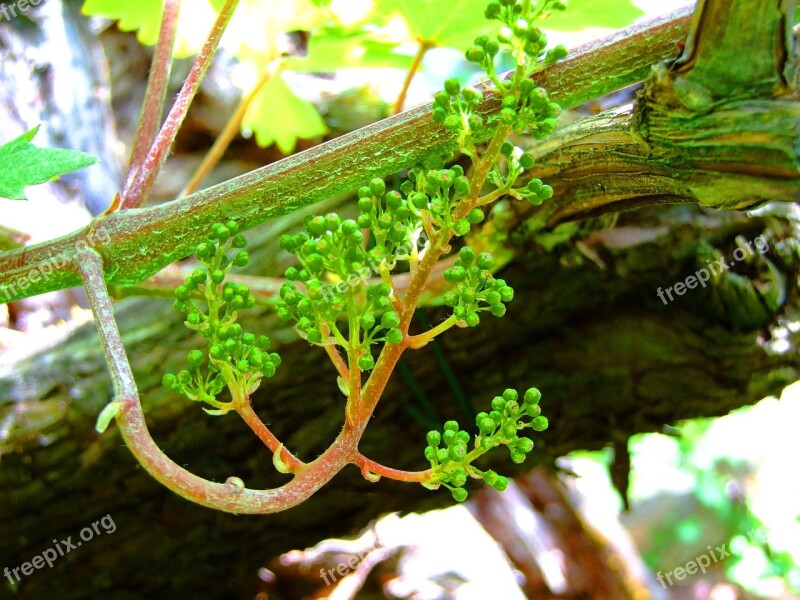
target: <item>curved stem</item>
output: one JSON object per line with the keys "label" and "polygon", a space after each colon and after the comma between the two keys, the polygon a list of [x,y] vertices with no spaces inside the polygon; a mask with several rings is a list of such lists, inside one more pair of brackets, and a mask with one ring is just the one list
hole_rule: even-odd
{"label": "curved stem", "polygon": [[432,470],[416,471],[407,471],[391,468],[367,458],[359,452],[352,463],[361,468],[362,472],[376,475],[398,481],[419,483],[427,481],[433,477]]}
{"label": "curved stem", "polygon": [[336,475],[343,467],[355,460],[357,439],[356,432],[344,430],[322,455],[310,463],[289,482],[278,488],[267,490],[256,490],[244,488],[232,481],[224,483],[211,482],[188,471],[167,457],[152,438],[147,427],[133,376],[114,316],[113,308],[105,286],[102,257],[91,247],[78,248],[75,260],[70,265],[82,278],[96,322],[113,382],[115,411],[114,415],[124,441],[137,460],[150,474],[167,488],[181,496],[204,506],[238,514],[262,514],[278,512],[300,504]]}
{"label": "curved stem", "polygon": [[306,463],[299,459],[288,450],[284,446],[262,421],[254,411],[248,395],[244,395],[241,399],[234,402],[234,408],[251,429],[259,438],[273,453],[280,452],[280,459],[292,473],[301,471],[306,467]]}
{"label": "curved stem", "polygon": [[402,87],[393,107],[393,114],[397,114],[401,112],[406,99],[409,88],[414,76],[418,70],[427,51],[434,45],[427,41],[421,41],[418,50],[408,71]]}

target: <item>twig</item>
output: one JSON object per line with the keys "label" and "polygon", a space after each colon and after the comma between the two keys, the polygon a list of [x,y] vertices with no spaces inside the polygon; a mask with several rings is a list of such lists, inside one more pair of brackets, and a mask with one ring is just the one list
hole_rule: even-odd
{"label": "twig", "polygon": [[274,73],[274,69],[269,68],[257,83],[254,88],[241,99],[237,108],[194,173],[181,192],[179,196],[185,196],[197,191],[205,177],[211,172],[221,159],[231,142],[239,131],[242,122],[250,106],[257,95],[270,79]]}
{"label": "twig", "polygon": [[421,41],[418,51],[414,58],[412,63],[410,66],[400,92],[393,107],[393,114],[397,114],[401,112],[406,99],[409,88],[414,76],[421,65],[422,60],[429,49],[434,46],[428,41]]}
{"label": "twig", "polygon": [[157,176],[171,148],[177,134],[187,114],[192,101],[200,86],[228,23],[239,0],[226,0],[211,31],[163,125],[144,160],[135,173],[130,174],[120,202],[120,211],[141,206],[148,197]]}
{"label": "twig", "polygon": [[181,0],[166,0],[164,5],[161,26],[157,43],[155,47],[144,99],[139,117],[138,125],[135,134],[128,169],[128,178],[136,174],[142,166],[148,151],[155,139],[163,117],[172,63],[172,56],[176,35]]}

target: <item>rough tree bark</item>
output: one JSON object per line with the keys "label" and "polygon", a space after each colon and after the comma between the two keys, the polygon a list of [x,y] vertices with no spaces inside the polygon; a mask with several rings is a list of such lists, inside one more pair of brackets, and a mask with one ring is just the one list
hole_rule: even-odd
{"label": "rough tree bark", "polygon": [[[756,215],[669,204],[689,202],[739,209],[769,199],[798,199],[797,101],[783,75],[773,87],[757,87],[749,97],[712,89],[702,93],[685,71],[707,47],[694,37],[683,60],[656,70],[635,113],[603,115],[586,125],[582,137],[565,130],[558,146],[544,146],[539,158],[560,195],[545,213],[513,213],[486,232],[485,244],[504,243],[511,253],[502,274],[518,291],[506,317],[445,336],[439,348],[458,381],[454,387],[434,349],[413,353],[391,384],[361,449],[369,456],[402,468],[421,468],[424,433],[432,423],[452,416],[465,422],[503,388],[535,385],[543,391],[543,410],[552,422],[533,456],[545,463],[571,450],[623,445],[629,436],[687,418],[719,415],[777,392],[798,377],[797,334],[780,324],[796,316],[798,265],[794,207],[767,206]],[[356,529],[384,511],[427,508],[452,502],[447,494],[395,482],[367,483],[354,468],[342,473],[304,506],[268,517],[238,517],[202,509],[172,495],[139,470],[113,430],[99,438],[93,431],[94,419],[111,394],[94,328],[86,325],[56,347],[20,362],[0,376],[0,522],[0,565],[15,566],[109,512],[118,532],[94,539],[47,570],[23,581],[24,597],[89,598],[113,587],[116,598],[171,594],[238,597],[252,590],[255,570],[275,553]],[[280,483],[267,452],[235,417],[212,418],[160,387],[161,373],[176,369],[195,342],[164,300],[129,299],[119,303],[119,319],[153,434],[170,456],[208,478],[240,477],[251,487]],[[278,341],[285,364],[252,400],[259,414],[301,459],[316,456],[339,431],[342,402],[324,355],[295,340],[263,309],[251,319]],[[664,305],[656,291],[683,279],[719,256],[734,266],[708,284]],[[262,275],[277,273],[275,239],[283,229],[297,224],[297,214],[258,229],[254,262]],[[718,118],[750,141],[743,151],[729,146],[727,133],[708,145],[707,131],[696,126]],[[788,122],[788,135],[753,134],[753,108],[768,103],[769,128]],[[762,234],[770,249],[737,260],[733,251]],[[659,206],[621,214],[611,230],[606,219],[584,219],[647,203]],[[701,3],[702,10],[746,10],[747,0]],[[703,201],[746,186],[756,189],[731,202]],[[622,487],[626,476],[624,460],[614,476]],[[429,307],[426,320],[437,323],[441,311]],[[500,472],[513,472],[510,462],[498,456]],[[610,141],[613,150],[598,155],[598,145]],[[749,152],[763,142],[769,152]]]}

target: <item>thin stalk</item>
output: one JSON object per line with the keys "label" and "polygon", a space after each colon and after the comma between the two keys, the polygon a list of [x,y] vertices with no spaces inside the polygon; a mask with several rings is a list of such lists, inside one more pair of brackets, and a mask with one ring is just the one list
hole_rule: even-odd
{"label": "thin stalk", "polygon": [[432,473],[429,469],[422,471],[407,471],[391,468],[369,459],[359,452],[353,463],[360,468],[364,472],[399,481],[421,483],[432,479]]}
{"label": "thin stalk", "polygon": [[254,99],[274,74],[274,69],[268,69],[252,89],[241,99],[237,108],[222,130],[210,149],[179,195],[186,196],[198,190],[205,177],[211,172],[221,159],[232,141],[240,130],[242,122]]}
{"label": "thin stalk", "polygon": [[187,114],[192,101],[197,92],[208,69],[224,32],[239,0],[226,0],[211,31],[162,127],[140,167],[129,176],[127,185],[121,197],[120,210],[125,210],[142,206],[149,194],[172,146],[179,130]]}
{"label": "thin stalk", "polygon": [[243,395],[239,401],[234,401],[234,408],[250,428],[259,438],[273,453],[280,452],[280,459],[293,474],[304,469],[306,465],[303,461],[299,459],[288,450],[284,446],[263,422],[254,411],[248,395]]}
{"label": "thin stalk", "polygon": [[435,327],[421,334],[407,337],[404,342],[407,347],[413,349],[418,349],[425,346],[437,336],[446,331],[455,325],[457,321],[456,316],[452,315],[450,317]]}
{"label": "thin stalk", "polygon": [[155,139],[163,117],[172,63],[172,56],[176,35],[181,0],[165,0],[158,40],[154,52],[144,98],[134,139],[128,169],[129,178],[139,171]]}
{"label": "thin stalk", "polygon": [[395,102],[392,114],[397,114],[401,112],[406,99],[409,88],[414,76],[421,65],[423,59],[428,50],[434,46],[429,41],[421,41],[417,52],[410,66],[400,92]]}

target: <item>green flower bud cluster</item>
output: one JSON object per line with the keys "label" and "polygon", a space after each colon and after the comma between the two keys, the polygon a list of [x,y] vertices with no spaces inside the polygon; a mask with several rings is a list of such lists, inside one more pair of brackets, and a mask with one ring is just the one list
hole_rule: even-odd
{"label": "green flower bud cluster", "polygon": [[552,134],[557,126],[557,118],[561,110],[558,104],[550,101],[547,91],[543,88],[536,86],[532,80],[526,78],[519,83],[519,98],[515,95],[508,95],[503,98],[500,119],[502,123],[512,125],[513,131],[519,134],[528,134],[537,139],[542,139]]}
{"label": "green flower bud cluster", "polygon": [[437,230],[448,228],[457,236],[464,236],[468,234],[472,225],[479,223],[485,218],[481,210],[477,209],[469,213],[466,218],[453,221],[452,214],[456,205],[471,192],[469,178],[465,176],[463,168],[459,165],[454,165],[450,168],[428,169],[420,166],[409,171],[409,179],[401,185],[401,190],[406,192],[412,203],[428,211],[431,225]]}
{"label": "green flower bud cluster", "polygon": [[[395,249],[400,242],[378,224],[371,222],[376,238],[381,231],[384,245],[368,251],[364,248],[363,237],[359,223],[353,220],[342,220],[334,212],[324,217],[310,216],[306,218],[304,231],[294,235],[282,236],[280,243],[283,249],[297,256],[300,266],[288,268],[285,273],[287,282],[282,285],[275,311],[281,320],[293,322],[299,334],[312,344],[321,345],[336,343],[350,350],[354,340],[360,350],[375,342],[401,343],[403,335],[398,328],[399,318],[390,299],[392,288],[386,281],[370,285],[369,279],[394,266],[386,263],[386,248]],[[357,340],[351,335],[346,336],[341,333],[337,324],[341,318],[354,316],[349,325],[358,329]],[[375,364],[368,350],[361,355],[360,366],[366,371]],[[384,214],[396,217],[397,210],[378,214],[364,206],[362,217],[366,214],[379,220]],[[375,179],[371,185],[383,195],[383,181]],[[362,193],[362,199],[374,200],[369,187]],[[394,195],[387,201],[394,206]]]}
{"label": "green flower bud cluster", "polygon": [[460,250],[459,257],[451,268],[445,270],[443,277],[456,288],[444,293],[443,300],[446,305],[453,307],[453,314],[461,326],[475,327],[480,323],[479,311],[488,311],[496,317],[502,317],[506,311],[505,304],[513,299],[513,289],[503,280],[494,278],[490,270],[494,267],[494,260],[490,254],[485,252],[477,256],[473,248],[466,246]]}
{"label": "green flower bud cluster", "polygon": [[[237,321],[239,310],[253,308],[256,300],[246,285],[223,281],[232,267],[246,265],[249,260],[244,236],[238,234],[238,225],[234,220],[223,224],[213,224],[208,238],[196,247],[195,254],[202,267],[194,270],[176,290],[174,308],[185,315],[185,327],[198,332],[208,342],[208,352],[193,348],[186,357],[191,369],[183,369],[176,374],[166,374],[162,381],[166,387],[186,396],[192,400],[205,402],[220,410],[206,411],[212,414],[222,414],[228,410],[227,405],[214,399],[226,386],[237,385],[248,394],[254,392],[263,377],[272,377],[281,361],[278,353],[269,353],[270,341],[267,336],[259,336],[246,332]],[[237,250],[231,259],[227,252],[231,250]]]}
{"label": "green flower bud cluster", "polygon": [[[519,60],[526,58],[535,66],[536,61],[540,58],[547,45],[547,39],[541,29],[536,26],[536,21],[553,10],[562,10],[566,9],[566,3],[561,0],[543,0],[539,2],[531,2],[526,14],[524,3],[518,0],[491,0],[487,6],[484,14],[487,19],[496,20],[504,25],[496,35],[497,43],[485,36],[476,37],[474,48],[497,44],[499,48],[510,52]],[[560,46],[561,50],[548,52],[545,62],[553,62],[564,56],[564,49]],[[478,53],[473,53],[473,57],[477,57]]]}
{"label": "green flower bud cluster", "polygon": [[524,152],[509,141],[505,141],[500,149],[501,153],[506,159],[506,173],[504,177],[496,164],[488,176],[495,186],[508,188],[513,196],[527,200],[536,206],[545,201],[553,197],[553,188],[545,184],[539,179],[531,179],[525,187],[510,189],[521,173],[534,165],[534,160],[531,154]]}
{"label": "green flower bud cluster", "polygon": [[[457,79],[447,79],[444,85],[445,90],[435,93],[432,116],[434,122],[442,125],[448,130],[455,133],[459,133],[459,138],[462,142],[473,131],[480,129],[484,123],[483,118],[474,111],[483,99],[483,94],[480,90],[469,87],[462,88]],[[486,57],[484,61],[490,60]]]}
{"label": "green flower bud cluster", "polygon": [[431,466],[433,477],[425,486],[433,488],[443,485],[448,488],[456,501],[463,502],[468,495],[464,487],[468,477],[484,480],[486,484],[499,491],[505,490],[508,485],[508,479],[491,470],[482,471],[471,464],[479,457],[493,448],[503,445],[508,448],[513,462],[520,464],[533,449],[534,443],[530,438],[518,435],[526,427],[538,432],[545,430],[548,425],[547,419],[540,414],[539,402],[541,395],[538,389],[530,388],[525,393],[521,403],[516,389],[508,389],[492,400],[490,413],[482,412],[476,416],[476,424],[479,432],[470,448],[471,434],[461,429],[456,421],[446,421],[442,433],[434,430],[427,433],[427,444],[424,453]]}
{"label": "green flower bud cluster", "polygon": [[419,246],[423,241],[420,237],[423,230],[422,221],[422,211],[428,209],[429,198],[424,195],[419,195],[392,190],[387,192],[384,181],[379,178],[373,178],[368,186],[362,186],[358,192],[358,206],[360,214],[357,220],[358,226],[371,232],[376,242],[369,252],[371,263],[379,265],[383,263],[389,271],[394,268],[396,260],[405,261],[415,258],[418,254]]}

